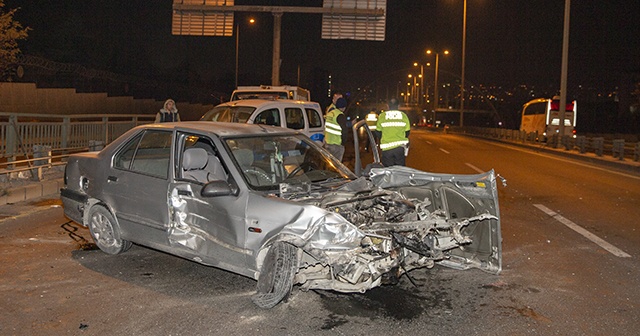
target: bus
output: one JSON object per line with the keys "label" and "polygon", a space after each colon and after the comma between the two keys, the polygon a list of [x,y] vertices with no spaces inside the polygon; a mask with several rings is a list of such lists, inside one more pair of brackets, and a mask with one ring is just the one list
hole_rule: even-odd
{"label": "bus", "polygon": [[[532,100],[523,105],[521,116],[521,121],[520,130],[529,133],[537,133],[539,137],[547,138],[559,132],[560,118],[559,102],[560,96],[555,96],[551,99],[540,98]],[[566,104],[564,119],[564,134],[576,137],[576,130],[575,130],[577,110],[577,102],[574,100]]]}

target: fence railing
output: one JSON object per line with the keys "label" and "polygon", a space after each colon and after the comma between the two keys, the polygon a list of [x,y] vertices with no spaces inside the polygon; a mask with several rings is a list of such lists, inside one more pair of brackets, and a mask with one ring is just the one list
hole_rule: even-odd
{"label": "fence railing", "polygon": [[41,176],[41,168],[64,163],[66,157],[71,153],[96,149],[111,142],[124,133],[135,126],[153,122],[156,115],[129,115],[125,114],[103,115],[58,115],[11,113],[0,112],[0,174],[10,173],[38,169],[34,177]]}
{"label": "fence railing", "polygon": [[497,128],[466,127],[462,128],[453,128],[452,131],[486,137],[512,141],[535,145],[546,146],[553,148],[563,148],[570,151],[575,150],[583,154],[589,152],[593,153],[598,156],[610,156],[621,161],[630,160],[638,162],[640,159],[640,142],[630,142],[623,139],[614,139],[610,137],[592,137],[580,136],[574,137],[567,135],[560,137],[555,135],[547,139],[536,133],[528,133],[523,131]]}

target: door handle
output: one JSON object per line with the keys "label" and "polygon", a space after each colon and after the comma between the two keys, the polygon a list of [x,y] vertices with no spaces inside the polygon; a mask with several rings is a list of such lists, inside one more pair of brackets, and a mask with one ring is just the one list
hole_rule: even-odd
{"label": "door handle", "polygon": [[115,176],[109,176],[108,175],[107,182],[117,182],[118,178]]}
{"label": "door handle", "polygon": [[185,190],[178,190],[178,195],[183,196],[191,196],[193,195],[191,191]]}

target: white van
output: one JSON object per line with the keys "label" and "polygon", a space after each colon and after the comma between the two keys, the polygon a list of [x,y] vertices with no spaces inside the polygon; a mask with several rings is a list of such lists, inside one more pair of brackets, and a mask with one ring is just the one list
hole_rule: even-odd
{"label": "white van", "polygon": [[200,120],[206,121],[231,122],[272,125],[301,131],[313,140],[321,142],[324,138],[324,119],[322,114],[320,105],[316,102],[289,100],[270,100],[250,99],[233,101],[221,104],[204,114]]}

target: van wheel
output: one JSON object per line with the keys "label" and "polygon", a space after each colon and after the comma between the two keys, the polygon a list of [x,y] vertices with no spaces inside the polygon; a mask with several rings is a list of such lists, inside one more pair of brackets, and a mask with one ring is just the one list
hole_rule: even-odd
{"label": "van wheel", "polygon": [[89,215],[89,221],[88,226],[92,237],[97,246],[105,253],[113,255],[127,251],[132,246],[131,242],[121,239],[120,232],[114,217],[105,207],[98,205],[91,207]]}
{"label": "van wheel", "polygon": [[288,299],[292,290],[294,277],[298,267],[296,246],[282,242],[277,242],[270,247],[266,255],[258,281],[257,288],[257,293],[252,297],[252,301],[261,308],[272,308],[282,301]]}

